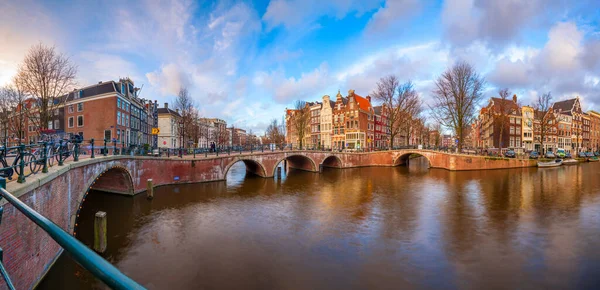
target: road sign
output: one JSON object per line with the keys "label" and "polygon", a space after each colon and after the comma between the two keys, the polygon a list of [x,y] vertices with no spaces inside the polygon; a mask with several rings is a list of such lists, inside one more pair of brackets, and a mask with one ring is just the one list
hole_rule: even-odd
{"label": "road sign", "polygon": [[159,128],[152,128],[152,135],[156,135],[159,134],[160,131]]}

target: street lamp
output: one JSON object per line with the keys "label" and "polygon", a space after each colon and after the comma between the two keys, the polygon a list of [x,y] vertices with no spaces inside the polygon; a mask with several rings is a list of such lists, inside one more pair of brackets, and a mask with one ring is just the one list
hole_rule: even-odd
{"label": "street lamp", "polygon": [[185,140],[184,137],[185,132],[184,128],[185,122],[184,124],[183,120],[181,120],[179,121],[180,135],[180,144],[179,157],[182,158],[183,152],[184,140]]}

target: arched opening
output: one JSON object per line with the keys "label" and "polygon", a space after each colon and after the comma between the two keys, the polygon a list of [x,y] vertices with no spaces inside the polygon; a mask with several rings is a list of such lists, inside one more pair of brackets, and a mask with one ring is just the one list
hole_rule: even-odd
{"label": "arched opening", "polygon": [[334,168],[343,168],[343,165],[341,160],[339,157],[332,155],[330,156],[329,156],[323,160],[322,165],[323,167]]}
{"label": "arched opening", "polygon": [[239,169],[243,167],[245,168],[245,172],[254,175],[262,177],[266,177],[266,171],[263,166],[263,165],[258,162],[254,160],[248,159],[241,159],[231,162],[225,169],[223,177],[224,176],[226,180],[228,175],[232,169],[238,174]]}
{"label": "arched opening", "polygon": [[407,166],[415,166],[421,168],[428,168],[430,167],[430,163],[429,159],[425,156],[418,153],[407,153],[397,157],[394,161],[394,166],[400,166],[398,165]]}
{"label": "arched opening", "polygon": [[273,176],[277,177],[279,176],[278,171],[279,167],[283,175],[287,175],[288,171],[293,170],[299,170],[304,171],[317,172],[317,166],[314,161],[310,158],[306,156],[302,155],[292,155],[278,161],[274,167]]}
{"label": "arched opening", "polygon": [[72,218],[71,229],[72,227],[74,236],[77,232],[80,214],[88,195],[93,192],[96,194],[101,193],[114,193],[116,194],[133,196],[135,194],[133,180],[130,173],[126,168],[119,166],[115,166],[105,170],[93,179],[88,181],[88,185],[86,191],[81,195],[76,213]]}
{"label": "arched opening", "polygon": [[92,189],[98,191],[128,195],[134,195],[134,188],[132,178],[129,172],[125,168],[121,167],[113,167],[108,169],[95,178],[90,187]]}

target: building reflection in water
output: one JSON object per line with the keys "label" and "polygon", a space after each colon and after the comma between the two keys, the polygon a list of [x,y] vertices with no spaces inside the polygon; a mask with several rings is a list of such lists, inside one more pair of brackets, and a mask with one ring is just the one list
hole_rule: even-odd
{"label": "building reflection in water", "polygon": [[[292,170],[283,173],[282,178],[268,179],[247,175],[241,162],[232,167],[225,182],[158,187],[153,201],[149,201],[142,195],[131,198],[95,192],[89,195],[83,208],[77,237],[90,246],[92,242],[93,214],[100,209],[108,212],[109,243],[106,257],[134,279],[151,288],[161,289],[234,288],[254,289],[277,288],[309,289],[338,288],[366,289],[371,288],[523,288],[563,289],[568,288],[590,289],[600,284],[597,271],[600,267],[600,195],[599,164],[585,164],[570,167],[458,172],[430,169],[425,158],[410,159],[410,167],[338,169],[325,169],[321,174]],[[74,264],[70,258],[62,256],[39,288],[44,289],[70,288],[89,289],[99,286],[87,272]]]}

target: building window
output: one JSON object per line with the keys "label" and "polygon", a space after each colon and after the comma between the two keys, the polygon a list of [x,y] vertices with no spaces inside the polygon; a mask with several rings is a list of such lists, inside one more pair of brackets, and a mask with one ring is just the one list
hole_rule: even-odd
{"label": "building window", "polygon": [[77,111],[79,112],[83,111],[83,107],[84,107],[83,103],[78,103],[77,106]]}
{"label": "building window", "polygon": [[58,116],[59,115],[59,111],[60,110],[56,109],[54,111],[54,116]]}
{"label": "building window", "polygon": [[121,139],[121,135],[120,137],[121,130],[119,129],[117,129],[117,141],[120,141]]}
{"label": "building window", "polygon": [[60,124],[59,120],[54,120],[54,129],[56,130],[60,129],[59,126],[60,128]]}
{"label": "building window", "polygon": [[74,126],[74,117],[69,117],[68,120],[68,126],[69,128],[73,128]]}
{"label": "building window", "polygon": [[77,115],[77,126],[79,127],[83,127],[84,125],[84,119],[83,115],[79,115],[78,117]]}
{"label": "building window", "polygon": [[69,113],[73,113],[74,111],[73,105],[69,105],[68,107],[68,111]]}
{"label": "building window", "polygon": [[48,129],[53,129],[53,122],[52,121],[48,121]]}
{"label": "building window", "polygon": [[105,130],[104,133],[104,139],[107,140],[111,140],[112,136],[111,137],[112,131],[110,130]]}
{"label": "building window", "polygon": [[121,101],[118,97],[117,99],[117,108],[120,108],[121,106]]}
{"label": "building window", "polygon": [[121,119],[120,121],[121,117],[121,112],[117,112],[117,125],[120,125],[121,123]]}

